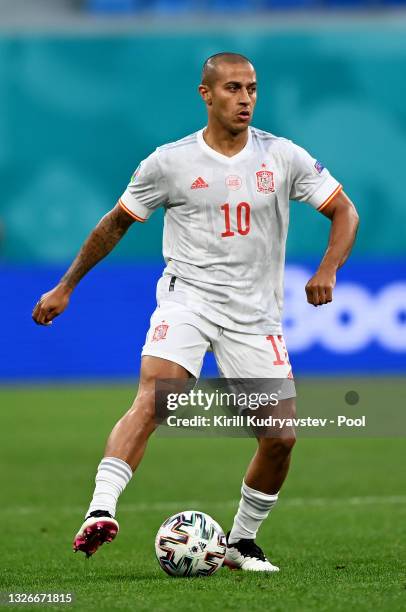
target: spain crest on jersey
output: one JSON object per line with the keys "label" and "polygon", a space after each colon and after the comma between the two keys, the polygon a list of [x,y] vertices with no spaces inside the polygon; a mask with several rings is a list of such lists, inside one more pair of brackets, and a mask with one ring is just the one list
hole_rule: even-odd
{"label": "spain crest on jersey", "polygon": [[266,170],[256,171],[257,191],[267,194],[271,193],[275,191],[273,172]]}
{"label": "spain crest on jersey", "polygon": [[167,324],[163,321],[161,324],[155,327],[152,339],[152,341],[157,341],[165,339],[169,325]]}

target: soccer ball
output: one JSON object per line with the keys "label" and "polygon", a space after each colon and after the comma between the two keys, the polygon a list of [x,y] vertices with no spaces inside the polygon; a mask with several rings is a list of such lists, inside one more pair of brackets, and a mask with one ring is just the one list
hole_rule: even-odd
{"label": "soccer ball", "polygon": [[222,566],[226,551],[226,539],[222,529],[210,516],[202,512],[189,510],[177,514],[168,518],[161,526],[156,536],[155,547],[157,558],[161,568],[171,576],[209,576],[213,574]]}

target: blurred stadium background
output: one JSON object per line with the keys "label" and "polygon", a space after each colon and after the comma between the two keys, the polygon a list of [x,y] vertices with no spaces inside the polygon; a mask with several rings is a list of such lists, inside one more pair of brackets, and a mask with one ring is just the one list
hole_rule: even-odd
{"label": "blurred stadium background", "polygon": [[[6,521],[7,544],[0,574],[0,588],[20,592],[75,592],[75,610],[192,610],[196,612],[232,607],[261,612],[272,604],[273,611],[405,610],[404,526],[406,518],[404,428],[406,353],[406,213],[404,190],[406,148],[406,2],[370,0],[22,0],[0,0],[0,292],[1,316],[0,369],[2,514]],[[254,440],[153,437],[140,470],[120,501],[119,516],[122,533],[115,544],[87,563],[71,553],[71,542],[92,493],[94,474],[108,431],[132,402],[139,370],[140,352],[155,302],[155,282],[162,270],[161,241],[162,213],[157,213],[143,226],[135,224],[116,251],[80,283],[65,314],[49,328],[39,328],[31,321],[31,310],[40,295],[56,283],[99,218],[114,205],[138,163],[157,146],[201,128],[206,114],[196,91],[204,58],[221,50],[239,51],[256,64],[260,88],[254,125],[294,140],[318,157],[344,185],[361,212],[361,227],[352,258],[339,274],[334,304],[316,310],[305,303],[304,286],[326,246],[329,222],[305,205],[292,203],[286,282],[285,332],[298,383],[301,416],[328,409],[340,414],[379,414],[378,427],[361,432],[344,431],[335,441],[330,431],[311,439],[300,438],[280,504],[260,531],[261,543],[283,570],[269,581],[225,570],[208,583],[170,580],[157,566],[152,543],[159,525],[170,514],[192,506],[213,515],[226,530],[231,525],[243,472],[255,445]],[[353,388],[361,401],[354,407],[346,395]],[[214,374],[214,362],[209,355],[204,372]]]}
{"label": "blurred stadium background", "polygon": [[[373,0],[114,0],[0,0],[0,178],[3,192],[0,201],[0,254],[2,319],[1,382],[131,378],[138,376],[140,351],[153,307],[155,283],[162,269],[161,242],[162,215],[157,212],[145,226],[135,225],[114,253],[79,285],[68,311],[49,329],[35,327],[29,316],[38,297],[56,283],[89,231],[120,196],[138,162],[159,145],[200,129],[205,120],[205,111],[196,91],[202,63],[207,56],[221,50],[238,51],[250,57],[258,70],[259,98],[254,125],[290,138],[313,153],[333,172],[360,210],[361,225],[357,244],[350,262],[339,273],[335,304],[315,310],[305,303],[304,284],[316,266],[326,244],[329,222],[304,205],[293,203],[288,250],[285,331],[296,374],[398,374],[406,372],[406,210],[404,196],[404,165],[406,157],[406,2]],[[213,359],[208,358],[205,373],[214,373]]]}

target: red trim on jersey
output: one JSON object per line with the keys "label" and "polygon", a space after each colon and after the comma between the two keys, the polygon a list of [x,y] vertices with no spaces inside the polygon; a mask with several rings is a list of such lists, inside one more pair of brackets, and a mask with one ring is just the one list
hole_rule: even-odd
{"label": "red trim on jersey", "polygon": [[343,188],[341,184],[337,186],[337,187],[333,192],[317,209],[319,211],[323,210],[334,198]]}
{"label": "red trim on jersey", "polygon": [[137,221],[142,223],[146,221],[146,219],[138,216],[126,207],[125,205],[120,198],[118,202],[121,207],[133,218]]}

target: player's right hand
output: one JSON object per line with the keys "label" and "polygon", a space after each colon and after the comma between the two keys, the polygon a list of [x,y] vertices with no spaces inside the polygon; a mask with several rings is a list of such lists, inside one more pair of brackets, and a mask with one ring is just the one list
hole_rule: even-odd
{"label": "player's right hand", "polygon": [[41,297],[33,309],[32,316],[33,320],[39,325],[51,325],[53,319],[64,311],[69,304],[70,296],[72,289],[65,285],[59,284],[55,288],[44,294]]}

